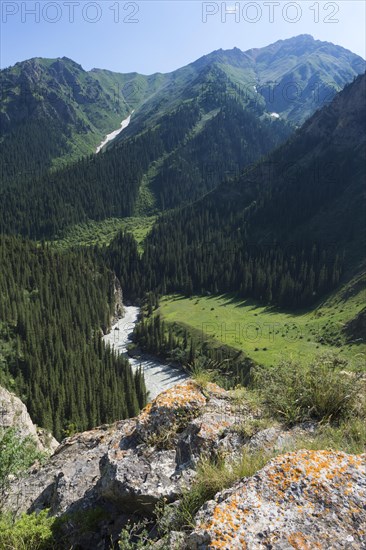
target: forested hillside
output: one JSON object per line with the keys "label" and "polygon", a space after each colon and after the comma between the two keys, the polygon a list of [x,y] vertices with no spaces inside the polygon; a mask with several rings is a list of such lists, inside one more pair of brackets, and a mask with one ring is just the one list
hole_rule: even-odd
{"label": "forested hillside", "polygon": [[[357,269],[362,261],[364,248],[364,226],[363,179],[365,132],[362,122],[365,118],[364,92],[366,75],[359,77],[333,100],[331,105],[322,109],[285,145],[270,155],[267,159],[234,180],[223,184],[197,203],[162,217],[148,236],[142,261],[140,278],[147,290],[155,289],[163,294],[175,291],[187,294],[206,292],[217,293],[235,291],[244,297],[251,297],[267,303],[275,303],[285,307],[297,308],[309,305],[338,284],[343,269]],[[136,257],[133,253],[132,274],[136,271]],[[125,239],[120,238],[122,258]],[[119,258],[116,250],[113,257]],[[138,275],[129,282],[138,280]]]}
{"label": "forested hillside", "polygon": [[76,430],[81,430],[136,414],[145,403],[146,393],[143,378],[140,373],[133,375],[126,359],[113,353],[101,340],[101,327],[108,329],[114,302],[114,275],[105,267],[96,265],[92,252],[87,250],[76,252],[56,252],[47,247],[12,237],[0,237],[0,321],[2,349],[0,353],[0,383],[16,391],[26,404],[34,422],[43,427],[50,429],[58,439]]}
{"label": "forested hillside", "polygon": [[113,216],[122,217],[132,215],[138,194],[141,177],[154,159],[173,149],[181,142],[199,118],[199,109],[192,102],[177,109],[174,113],[163,118],[158,128],[152,129],[123,144],[119,149],[114,149],[104,154],[85,157],[77,163],[52,174],[30,180],[25,190],[22,180],[17,184],[13,182],[0,189],[1,202],[0,211],[3,232],[17,233],[38,238],[55,236],[60,231],[70,225],[89,219],[98,220]]}
{"label": "forested hillside", "polygon": [[[169,74],[117,74],[99,69],[87,71],[70,59],[32,59],[0,71],[0,172],[0,391],[0,469],[0,547],[13,550],[118,549],[256,548],[325,547],[359,544],[366,512],[362,498],[364,466],[357,456],[365,450],[365,271],[366,61],[343,48],[302,35],[253,50],[217,50]],[[48,457],[35,451],[36,446],[54,452]],[[131,44],[126,32],[121,49]],[[237,7],[225,10],[237,19]]]}
{"label": "forested hillside", "polygon": [[[70,59],[32,59],[0,72],[2,94],[0,111],[1,123],[0,152],[1,158],[0,211],[1,231],[35,238],[57,237],[67,227],[88,220],[102,220],[106,218],[152,214],[195,201],[227,179],[231,179],[286,140],[297,125],[326,103],[347,83],[366,68],[361,58],[342,48],[302,35],[256,50],[218,50],[172,73],[145,76],[134,73],[124,75],[96,69],[88,72]],[[119,127],[121,120],[133,112],[130,125],[97,156],[93,151],[104,135]]]}
{"label": "forested hillside", "polygon": [[17,64],[0,72],[0,118],[1,128],[0,151],[3,164],[2,178],[13,181],[26,171],[28,177],[45,172],[51,167],[58,167],[93,152],[104,136],[120,126],[121,120],[127,117],[143,100],[145,96],[151,94],[160,80],[158,76],[146,77],[134,74],[120,74],[97,69],[87,72],[79,64],[65,57],[57,59],[34,58]]}
{"label": "forested hillside", "polygon": [[[134,414],[147,398],[141,373],[134,377],[126,362],[103,346],[99,331],[108,327],[113,306],[113,278],[115,273],[121,282],[125,299],[141,300],[146,292],[196,294],[236,293],[240,297],[294,309],[309,306],[338,285],[345,273],[357,270],[363,258],[364,234],[362,201],[365,131],[362,122],[365,117],[365,75],[356,79],[293,134],[290,111],[273,118],[261,93],[259,100],[248,97],[243,86],[252,76],[254,62],[269,79],[269,66],[276,67],[277,76],[286,72],[282,56],[290,52],[305,65],[317,53],[316,71],[307,75],[324,75],[327,65],[320,54],[345,56],[349,71],[343,72],[343,83],[361,68],[359,60],[344,51],[302,36],[249,54],[237,50],[215,52],[178,71],[175,76],[129,77],[139,83],[137,95],[126,111],[136,107],[136,117],[126,131],[102,153],[85,156],[78,161],[49,171],[65,135],[57,126],[64,118],[36,98],[34,116],[20,116],[17,150],[10,138],[3,140],[5,175],[0,186],[0,218],[1,242],[0,305],[2,356],[1,380],[25,400],[34,421],[53,430],[56,436]],[[144,242],[144,252],[130,233],[122,232],[107,246],[57,251],[44,242],[60,236],[77,223],[155,213],[158,219]],[[40,77],[56,70],[63,95],[74,74],[85,83],[77,92],[80,109],[90,117],[98,115],[93,108],[88,112],[86,94],[92,73],[102,87],[119,81],[115,75],[97,70],[87,73],[68,59],[56,63],[36,62],[28,64]],[[6,79],[29,79],[18,65],[6,73]],[[42,118],[56,132],[48,138],[41,123],[37,134],[33,128]],[[2,115],[6,117],[16,109],[12,99]],[[13,237],[8,234],[42,240],[42,244]],[[40,158],[45,170],[32,170]],[[43,156],[36,158],[44,141]],[[308,95],[304,109],[311,109]]]}

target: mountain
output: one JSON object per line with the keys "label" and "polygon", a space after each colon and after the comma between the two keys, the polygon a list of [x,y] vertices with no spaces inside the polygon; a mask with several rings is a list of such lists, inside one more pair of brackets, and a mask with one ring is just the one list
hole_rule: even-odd
{"label": "mountain", "polygon": [[[363,60],[340,47],[317,41],[308,36],[301,36],[257,50],[242,52],[237,49],[214,52],[172,73],[147,77],[136,74],[120,75],[97,69],[87,72],[70,60],[31,60],[2,72],[2,80],[19,92],[7,95],[2,115],[6,122],[4,128],[13,131],[1,143],[5,177],[0,191],[2,207],[3,230],[38,237],[50,237],[63,231],[67,226],[87,220],[158,212],[197,200],[225,180],[232,179],[246,167],[271,151],[290,135],[301,111],[304,118],[320,105],[314,100],[312,86],[325,84],[332,73],[332,94],[366,66]],[[133,115],[129,126],[105,147],[106,151],[48,173],[45,167],[57,164],[54,157],[66,159],[67,155],[91,151],[112,120],[118,121],[132,111]],[[266,98],[269,82],[278,81],[277,93],[292,79],[305,89],[300,101],[275,103],[280,114],[273,116],[272,94]],[[21,89],[29,91],[26,109],[17,109]],[[112,89],[125,90],[121,101],[115,103]],[[34,86],[42,86],[42,92],[34,93]],[[321,105],[327,97],[317,96]],[[41,150],[41,160],[36,148]]]}
{"label": "mountain", "polygon": [[362,74],[365,70],[365,63],[363,59],[355,55],[350,51],[331,43],[313,39],[310,35],[305,34],[286,40],[281,40],[265,48],[248,50],[247,54],[254,60],[260,84],[260,92],[265,98],[267,110],[271,110],[287,118],[298,125],[302,124],[314,111],[332,100],[336,93],[342,89],[346,82],[350,82],[355,75]]}
{"label": "mountain", "polygon": [[11,67],[0,72],[1,101],[0,108],[1,142],[1,155],[3,162],[3,177],[12,178],[18,174],[16,166],[25,164],[28,177],[32,174],[41,172],[48,168],[62,166],[67,162],[93,152],[104,136],[120,125],[122,119],[126,118],[143,98],[145,93],[150,94],[154,86],[155,77],[139,77],[139,88],[130,83],[134,75],[124,75],[96,69],[88,72],[75,62],[65,57],[60,59],[50,59],[34,58]]}
{"label": "mountain", "polygon": [[322,108],[285,144],[234,180],[222,184],[195,204],[165,216],[156,224],[146,243],[144,264],[142,270],[150,284],[164,294],[174,291],[193,292],[238,292],[242,295],[292,308],[310,304],[337,284],[344,269],[349,273],[360,268],[364,259],[365,242],[364,207],[365,150],[366,136],[364,122],[366,114],[365,99],[366,75],[362,75],[337,95],[330,105]]}
{"label": "mountain", "polygon": [[[223,180],[230,179],[284,141],[298,124],[308,117],[365,68],[365,61],[345,49],[303,35],[259,49],[243,52],[236,48],[226,51],[218,50],[172,73],[147,76],[132,73],[124,75],[98,69],[88,71],[69,59],[32,59],[0,72],[0,82],[3,93],[0,112],[2,132],[0,146],[3,185],[0,192],[10,207],[4,215],[3,229],[37,237],[55,234],[68,225],[89,219],[152,213],[194,201],[213,189]],[[105,135],[120,126],[120,122],[133,112],[130,125],[104,148],[103,158],[73,163],[77,158],[93,153]],[[93,201],[86,200],[86,194],[93,197]],[[34,211],[34,204],[39,205],[39,212]],[[75,193],[75,180],[80,183]],[[32,215],[39,221],[33,224]]]}
{"label": "mountain", "polygon": [[[162,88],[137,109],[128,128],[109,145],[110,149],[118,147],[119,143],[159,125],[162,113],[173,112],[182,105],[199,105],[202,116],[183,143],[170,153],[165,153],[147,173],[142,181],[143,197],[149,192],[152,203],[159,210],[169,209],[195,200],[218,185],[220,181],[236,176],[247,166],[271,150],[288,136],[295,126],[300,125],[319,108],[330,101],[349,81],[366,69],[364,60],[341,47],[315,40],[310,35],[303,35],[287,40],[280,41],[264,48],[243,52],[236,48],[227,51],[219,50],[199,59],[195,62],[172,73]],[[259,133],[255,127],[259,121],[263,128]]]}
{"label": "mountain", "polygon": [[270,113],[276,112],[282,118],[299,126],[317,109],[327,102],[357,75],[363,73],[366,68],[365,60],[342,47],[326,42],[315,40],[311,35],[300,35],[290,39],[282,40],[268,46],[243,52],[237,48],[230,50],[217,50],[166,76],[164,84],[139,110],[134,117],[133,123],[125,135],[136,133],[135,129],[151,120],[158,111],[174,105],[183,98],[188,99],[202,95],[209,96],[214,93],[213,87],[219,75],[227,86],[221,88],[223,94],[238,97],[243,104],[255,104],[260,111]]}

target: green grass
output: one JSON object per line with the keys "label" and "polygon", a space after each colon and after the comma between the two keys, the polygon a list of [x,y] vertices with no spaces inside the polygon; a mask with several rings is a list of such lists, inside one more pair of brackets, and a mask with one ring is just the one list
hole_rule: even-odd
{"label": "green grass", "polygon": [[153,216],[149,217],[111,218],[99,222],[91,221],[73,226],[67,230],[62,238],[53,241],[53,245],[59,249],[64,249],[79,246],[108,245],[120,230],[127,230],[133,234],[138,244],[140,252],[142,252],[142,244],[153,225],[156,218]]}
{"label": "green grass", "polygon": [[224,344],[244,352],[257,363],[268,366],[277,364],[282,359],[293,359],[303,364],[313,360],[322,352],[331,351],[340,353],[342,357],[357,363],[364,359],[366,350],[366,343],[358,341],[348,342],[341,329],[365,307],[365,277],[359,277],[330,296],[314,309],[298,312],[288,312],[261,305],[249,300],[240,300],[231,295],[184,297],[178,295],[164,297],[160,302],[160,314],[165,321],[182,325],[196,334],[201,339],[217,346]]}
{"label": "green grass", "polygon": [[194,527],[194,516],[204,503],[214,498],[215,494],[220,491],[231,486],[240,479],[254,475],[257,471],[261,469],[271,457],[262,452],[252,453],[244,451],[241,457],[229,465],[223,456],[218,456],[214,460],[208,457],[202,457],[199,461],[193,484],[190,489],[184,490],[176,511],[175,520],[173,528],[180,530]]}
{"label": "green grass", "polygon": [[366,386],[364,369],[357,372],[349,372],[349,362],[337,355],[327,353],[320,356],[305,366],[292,361],[281,361],[275,368],[260,366],[255,367],[252,376],[252,383],[262,397],[269,414],[290,425],[306,421],[331,422],[342,422],[351,416],[365,419],[366,413],[364,395]]}

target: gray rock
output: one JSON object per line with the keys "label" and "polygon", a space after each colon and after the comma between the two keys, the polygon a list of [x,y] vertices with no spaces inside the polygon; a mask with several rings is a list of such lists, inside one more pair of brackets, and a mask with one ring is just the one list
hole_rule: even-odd
{"label": "gray rock", "polygon": [[14,481],[7,493],[3,504],[5,508],[19,513],[49,508],[53,514],[58,515],[77,507],[86,508],[96,500],[96,496],[93,490],[100,477],[99,460],[106,453],[113,434],[118,431],[122,436],[123,430],[127,429],[129,421],[107,426],[103,426],[94,430],[73,436],[64,440],[54,453],[43,466],[31,468],[26,477]]}
{"label": "gray rock", "polygon": [[[106,549],[111,539],[115,540],[128,519],[136,520],[136,515],[150,517],[161,498],[171,505],[173,516],[183,488],[192,485],[198,460],[203,456],[224,456],[228,462],[239,457],[245,448],[249,452],[285,451],[299,437],[313,433],[316,428],[313,424],[301,425],[288,430],[278,424],[260,431],[251,436],[239,427],[258,418],[258,411],[252,414],[248,407],[237,408],[229,393],[210,383],[203,390],[190,379],[158,395],[136,418],[101,427],[65,439],[44,465],[32,469],[25,478],[13,481],[4,502],[4,509],[21,512],[50,508],[52,513],[70,518],[76,512],[92,510],[101,507],[108,518],[98,523],[95,533],[72,533],[72,543],[83,549]],[[253,476],[216,495],[215,500],[206,503],[197,515],[195,528],[191,534],[174,533],[154,543],[157,550],[180,550],[213,548],[254,550],[302,548],[353,549],[366,547],[365,528],[366,521],[364,504],[366,497],[365,458],[329,451],[299,451],[277,457]],[[72,519],[67,519],[66,527],[73,524]]]}
{"label": "gray rock", "polygon": [[184,548],[192,550],[202,550],[210,548],[219,548],[227,550],[264,550],[270,548],[277,550],[289,550],[293,548],[315,549],[327,548],[335,550],[365,548],[366,503],[366,455],[355,456],[333,451],[308,451],[304,450],[280,456],[274,459],[252,477],[238,483],[231,489],[215,496],[215,500],[206,503],[196,516],[196,529],[187,536]]}
{"label": "gray rock", "polygon": [[187,381],[160,394],[137,418],[135,430],[131,433],[112,444],[101,462],[101,478],[97,489],[102,496],[115,502],[122,512],[130,511],[151,514],[160,498],[172,503],[180,495],[182,487],[189,485],[194,475],[194,464],[199,455],[208,449],[207,440],[213,443],[222,427],[222,420],[210,408],[217,398],[214,393],[219,390],[212,384],[211,393],[204,394],[193,381]]}
{"label": "gray rock", "polygon": [[17,396],[0,386],[0,428],[15,427],[20,438],[31,437],[33,438],[39,450],[46,452],[52,452],[57,448],[59,444],[55,438],[48,432],[42,429],[37,429],[31,418],[25,405]]}
{"label": "gray rock", "polygon": [[123,293],[121,285],[119,280],[115,275],[112,282],[114,291],[114,311],[111,320],[110,324],[112,325],[116,323],[119,319],[123,317],[124,312],[123,301]]}

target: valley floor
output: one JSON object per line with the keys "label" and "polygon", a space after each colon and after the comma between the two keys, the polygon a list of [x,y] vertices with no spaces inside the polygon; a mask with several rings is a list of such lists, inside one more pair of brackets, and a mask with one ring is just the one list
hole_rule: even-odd
{"label": "valley floor", "polygon": [[244,352],[257,363],[270,366],[285,358],[291,358],[302,363],[311,361],[319,353],[327,351],[337,351],[354,364],[363,361],[366,351],[366,344],[359,339],[348,336],[344,333],[348,323],[358,315],[365,305],[365,280],[361,277],[353,281],[328,298],[314,309],[300,312],[288,312],[261,305],[249,300],[240,300],[231,295],[183,297],[178,295],[164,297],[160,302],[160,313],[166,322],[182,325],[194,332],[197,338],[219,345],[224,344]]}

